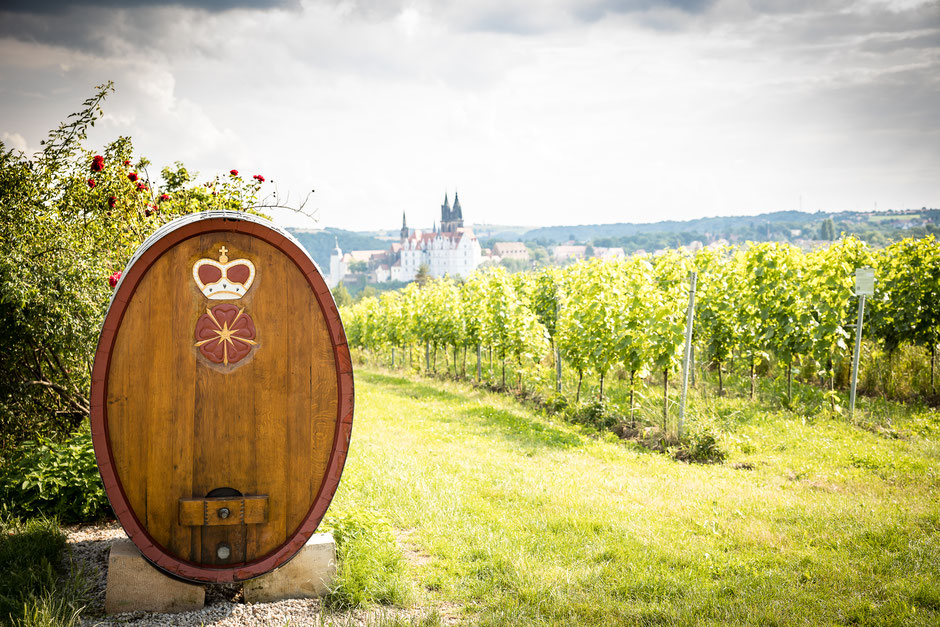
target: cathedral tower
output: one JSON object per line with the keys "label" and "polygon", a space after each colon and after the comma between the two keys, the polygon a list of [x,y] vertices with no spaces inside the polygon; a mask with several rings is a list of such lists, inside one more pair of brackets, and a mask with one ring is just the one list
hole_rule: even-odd
{"label": "cathedral tower", "polygon": [[451,208],[449,202],[447,193],[445,191],[445,196],[444,203],[441,207],[441,223],[442,225],[450,221],[451,212]]}
{"label": "cathedral tower", "polygon": [[450,207],[446,192],[445,195],[445,203],[442,207],[441,224],[440,232],[456,232],[457,229],[463,227],[462,211],[456,191],[455,192],[455,199],[453,208]]}

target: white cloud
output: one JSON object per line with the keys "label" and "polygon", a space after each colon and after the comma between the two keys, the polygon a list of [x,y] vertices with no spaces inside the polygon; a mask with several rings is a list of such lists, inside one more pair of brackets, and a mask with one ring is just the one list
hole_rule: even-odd
{"label": "white cloud", "polygon": [[0,138],[8,150],[12,149],[27,154],[32,154],[24,137],[18,133],[3,132]]}
{"label": "white cloud", "polygon": [[33,143],[89,95],[92,85],[113,77],[118,91],[105,105],[107,116],[91,139],[102,142],[124,133],[158,166],[179,160],[206,176],[234,167],[276,179],[280,190],[297,198],[316,188],[312,202],[325,224],[356,228],[395,227],[404,209],[415,226],[431,224],[444,191],[459,187],[468,220],[535,224],[660,219],[798,208],[843,209],[867,207],[876,196],[880,206],[940,205],[939,142],[940,18],[936,5],[833,2],[767,3],[725,0],[715,3],[593,2],[531,4],[415,2],[306,2],[297,10],[209,12],[175,6],[101,12],[86,21],[73,15],[6,22],[35,30],[35,42],[0,38],[0,112],[7,131]]}
{"label": "white cloud", "polygon": [[409,39],[413,38],[416,34],[421,25],[421,14],[419,10],[412,5],[403,9],[396,19],[398,26]]}

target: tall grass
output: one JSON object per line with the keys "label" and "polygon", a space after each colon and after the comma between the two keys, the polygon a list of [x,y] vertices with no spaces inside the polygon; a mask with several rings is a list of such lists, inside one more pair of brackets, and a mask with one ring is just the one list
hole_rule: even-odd
{"label": "tall grass", "polygon": [[[506,397],[453,381],[404,377],[359,369],[357,376],[357,426],[344,479],[333,503],[366,503],[398,529],[409,554],[422,556],[406,565],[417,605],[458,607],[462,621],[483,625],[556,624],[758,624],[763,625],[880,624],[936,625],[940,620],[936,599],[940,589],[940,460],[935,435],[922,436],[903,426],[895,436],[848,422],[838,414],[811,415],[791,409],[751,403],[745,396],[697,398],[689,413],[710,423],[728,457],[726,464],[686,465],[614,437],[555,419]],[[894,405],[897,425],[937,425],[936,412]]]}
{"label": "tall grass", "polygon": [[337,548],[338,571],[331,590],[324,600],[325,607],[332,609],[346,609],[367,606],[374,604],[404,605],[410,597],[410,583],[407,579],[403,554],[394,537],[391,525],[372,510],[347,503],[344,508],[334,507],[321,526],[321,530],[332,532]]}
{"label": "tall grass", "polygon": [[66,546],[65,537],[54,520],[43,518],[36,518],[24,522],[14,519],[0,520],[0,622],[18,626],[58,626],[67,627],[77,624],[87,591],[86,582],[81,572],[61,573],[59,569]]}

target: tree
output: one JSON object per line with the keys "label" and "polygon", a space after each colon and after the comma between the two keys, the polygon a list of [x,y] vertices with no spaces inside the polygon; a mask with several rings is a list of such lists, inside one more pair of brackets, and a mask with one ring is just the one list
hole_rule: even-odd
{"label": "tree", "polygon": [[756,339],[763,349],[775,355],[778,363],[786,363],[787,385],[787,402],[792,402],[792,383],[793,361],[811,350],[812,342],[818,322],[812,315],[809,303],[803,256],[798,249],[788,244],[767,242],[754,245],[745,252],[748,285],[751,289],[749,296],[753,301],[753,309],[758,315],[753,321],[757,328]]}
{"label": "tree", "polygon": [[931,353],[930,388],[935,389],[935,373],[936,348],[940,337],[940,246],[933,235],[919,240],[906,239],[896,243],[881,251],[877,258],[877,280],[875,296],[872,300],[872,322],[877,335],[892,357],[897,347],[906,342],[926,347]]}
{"label": "tree", "polygon": [[652,266],[647,259],[640,257],[632,257],[620,263],[620,272],[625,283],[624,290],[623,315],[616,333],[617,341],[616,351],[620,362],[630,374],[630,405],[631,422],[635,427],[635,386],[637,375],[642,379],[647,377],[651,355],[651,345],[649,335],[649,321],[652,314],[651,306],[655,301],[653,290]]}
{"label": "tree", "polygon": [[366,285],[357,295],[356,300],[361,300],[365,298],[370,298],[378,296],[379,292],[374,286],[370,285]]}
{"label": "tree", "polygon": [[418,284],[423,286],[427,281],[431,279],[430,270],[427,264],[421,263],[415,276],[415,280]]}
{"label": "tree", "polygon": [[739,335],[740,280],[734,260],[727,249],[702,249],[697,253],[695,261],[698,277],[695,316],[695,336],[703,339],[707,357],[716,364],[718,373],[718,394],[723,396],[723,365],[732,354],[736,339]]}
{"label": "tree", "polygon": [[685,321],[688,299],[688,272],[691,267],[690,260],[677,251],[670,251],[655,258],[653,272],[656,289],[652,293],[649,327],[651,365],[658,372],[663,372],[663,430],[667,433],[669,424],[668,401],[668,390],[669,376],[679,365],[684,336]]}
{"label": "tree", "polygon": [[819,239],[827,241],[832,241],[836,239],[835,226],[832,218],[827,218],[820,224],[820,232]]}
{"label": "tree", "polygon": [[412,338],[410,319],[410,313],[407,308],[407,302],[402,292],[384,292],[379,298],[381,314],[380,323],[384,326],[386,339],[391,347],[391,366],[395,367],[395,349],[399,348],[404,351],[404,347],[410,343]]}
{"label": "tree", "polygon": [[102,114],[101,104],[113,89],[111,83],[99,86],[81,109],[49,134],[40,151],[30,157],[0,144],[0,351],[4,361],[0,373],[0,450],[30,436],[62,436],[78,427],[88,415],[91,365],[100,328],[116,277],[142,242],[160,226],[179,216],[205,209],[259,210],[268,205],[257,200],[264,179],[259,174],[249,179],[235,172],[199,185],[181,164],[163,170],[164,189],[155,190],[147,172],[148,160],[134,157],[130,138],[118,138],[97,155],[83,147],[87,131]]}
{"label": "tree", "polygon": [[485,275],[480,272],[475,272],[460,286],[461,304],[464,321],[464,336],[465,346],[474,347],[477,355],[476,376],[478,381],[482,378],[482,344],[489,335],[488,320],[485,309],[480,304],[485,302],[486,286]]}
{"label": "tree", "polygon": [[854,274],[857,268],[872,265],[872,255],[866,244],[854,237],[847,237],[825,248],[819,249],[805,256],[805,285],[811,297],[806,301],[815,322],[811,348],[812,358],[818,374],[829,376],[830,388],[834,388],[834,365],[839,355],[845,355],[849,349],[848,340],[852,337],[846,328],[855,322]]}
{"label": "tree", "polygon": [[541,353],[545,332],[532,312],[525,304],[508,273],[502,268],[495,268],[484,273],[486,284],[484,307],[487,315],[488,342],[500,359],[502,368],[502,386],[506,386],[506,358],[515,356],[517,363],[521,363],[523,358]]}
{"label": "tree", "polygon": [[347,307],[353,303],[353,299],[348,290],[341,280],[331,291],[335,302],[336,302],[337,307]]}
{"label": "tree", "polygon": [[584,343],[592,367],[599,375],[599,398],[603,399],[604,382],[606,374],[618,361],[618,329],[622,328],[623,302],[625,296],[620,268],[617,264],[598,259],[572,265],[569,270],[570,281],[577,291],[570,292],[572,297],[565,308],[566,316],[571,320],[568,324],[581,331],[580,341]]}
{"label": "tree", "polygon": [[557,325],[562,299],[561,291],[562,279],[562,272],[557,267],[546,267],[535,275],[531,299],[532,307],[539,321],[546,330],[555,367],[556,375],[556,391],[561,392],[561,360],[556,345]]}

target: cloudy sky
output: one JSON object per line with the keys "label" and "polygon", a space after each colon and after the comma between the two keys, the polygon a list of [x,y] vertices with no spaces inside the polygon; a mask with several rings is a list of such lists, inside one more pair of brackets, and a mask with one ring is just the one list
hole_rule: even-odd
{"label": "cloudy sky", "polygon": [[[431,226],[444,194],[458,191],[468,223],[531,225],[648,221],[799,209],[836,211],[940,206],[940,3],[936,0],[465,0],[211,0],[170,2],[51,0],[0,0],[0,137],[7,146],[34,152],[43,136],[107,79],[117,86],[89,140],[97,147],[120,135],[131,135],[137,151],[159,167],[179,160],[206,178],[233,168],[272,179],[293,204],[315,188],[307,208],[318,210],[318,225],[355,229],[398,228],[404,210],[412,227]],[[296,216],[277,215],[282,224],[298,225]]]}

